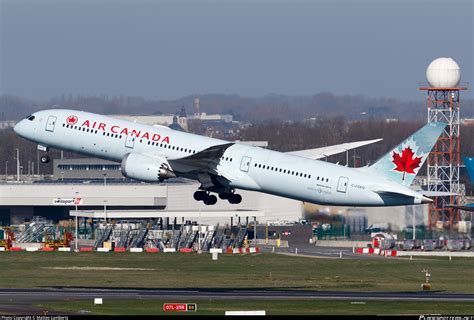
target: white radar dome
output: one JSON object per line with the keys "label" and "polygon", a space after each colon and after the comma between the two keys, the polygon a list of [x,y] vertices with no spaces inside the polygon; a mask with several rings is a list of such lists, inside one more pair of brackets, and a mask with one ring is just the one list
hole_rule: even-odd
{"label": "white radar dome", "polygon": [[434,60],[431,62],[426,71],[427,80],[430,86],[436,88],[450,88],[455,87],[459,84],[461,76],[461,71],[459,65],[451,58],[442,57]]}

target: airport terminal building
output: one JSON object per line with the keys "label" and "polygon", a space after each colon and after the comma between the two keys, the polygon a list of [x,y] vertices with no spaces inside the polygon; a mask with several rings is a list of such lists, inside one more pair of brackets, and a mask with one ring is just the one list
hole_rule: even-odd
{"label": "airport terminal building", "polygon": [[12,182],[0,184],[0,220],[2,225],[27,223],[33,216],[42,216],[49,219],[58,220],[70,219],[71,215],[75,215],[76,205],[73,200],[78,198],[77,209],[80,216],[96,218],[121,219],[138,218],[175,218],[179,221],[197,220],[201,223],[229,223],[231,219],[236,223],[256,220],[260,223],[275,221],[294,221],[302,218],[303,211],[302,202],[255,192],[241,191],[243,201],[239,204],[231,204],[224,200],[218,201],[216,205],[208,206],[193,199],[193,194],[200,185],[185,179],[157,184],[121,182],[104,181],[43,181],[42,183]]}
{"label": "airport terminal building", "polygon": [[[184,179],[173,179],[157,184],[142,183],[125,178],[121,173],[119,163],[105,160],[89,158],[78,158],[74,159],[54,159],[52,176],[44,177],[38,181],[24,181],[22,176],[17,183],[11,176],[8,182],[0,183],[0,225],[21,224],[29,221],[35,216],[42,216],[56,221],[70,219],[76,215],[76,207],[71,199],[80,198],[77,208],[78,217],[102,219],[106,218],[110,220],[162,218],[180,223],[184,221],[195,221],[208,224],[246,222],[256,220],[260,223],[281,223],[297,221],[304,218],[304,211],[319,211],[331,215],[337,214],[357,219],[364,218],[366,222],[364,226],[390,224],[393,230],[401,230],[408,225],[422,225],[427,223],[428,210],[426,205],[420,206],[378,207],[368,208],[331,207],[306,204],[298,201],[256,192],[238,190],[244,200],[239,204],[230,204],[226,201],[220,199],[216,205],[208,206],[193,199],[193,194],[199,187],[199,183]],[[265,142],[247,142],[265,147]]]}

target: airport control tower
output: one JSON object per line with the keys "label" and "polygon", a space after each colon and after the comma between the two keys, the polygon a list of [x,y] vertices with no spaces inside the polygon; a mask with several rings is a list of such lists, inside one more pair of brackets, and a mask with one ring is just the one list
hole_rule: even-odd
{"label": "airport control tower", "polygon": [[430,154],[427,163],[428,187],[431,197],[434,201],[429,207],[428,225],[430,229],[434,227],[443,227],[453,229],[457,224],[460,218],[459,209],[449,207],[455,205],[460,205],[461,194],[460,181],[460,92],[468,87],[460,84],[461,71],[457,63],[453,59],[444,57],[433,60],[428,67],[426,73],[428,84],[419,89],[427,92],[428,122],[444,122],[448,124]]}

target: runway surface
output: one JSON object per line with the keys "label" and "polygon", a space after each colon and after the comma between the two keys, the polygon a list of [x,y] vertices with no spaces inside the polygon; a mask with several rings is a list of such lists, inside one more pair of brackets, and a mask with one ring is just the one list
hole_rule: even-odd
{"label": "runway surface", "polygon": [[119,288],[64,288],[57,287],[53,288],[13,289],[0,289],[0,312],[14,314],[43,314],[44,310],[32,306],[33,304],[60,301],[91,300],[95,298],[114,299],[159,299],[163,300],[179,298],[200,299],[212,298],[217,299],[292,299],[299,300],[303,299],[326,300],[346,300],[363,301],[374,300],[423,301],[443,301],[474,302],[474,294],[434,292],[352,292],[308,291],[295,291],[251,289],[141,289]]}
{"label": "runway surface", "polygon": [[313,245],[307,244],[301,244],[293,247],[286,247],[274,248],[271,246],[260,246],[261,250],[265,252],[297,254],[301,256],[311,256],[321,258],[331,258],[356,259],[360,260],[371,259],[383,259],[388,257],[376,255],[365,255],[353,253],[352,248],[332,247],[317,247]]}

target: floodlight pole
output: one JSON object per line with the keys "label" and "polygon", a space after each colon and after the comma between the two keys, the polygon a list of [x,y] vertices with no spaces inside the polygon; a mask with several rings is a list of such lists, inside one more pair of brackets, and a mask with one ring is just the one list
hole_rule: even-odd
{"label": "floodlight pole", "polygon": [[[78,249],[78,205],[76,199],[75,202],[75,236],[75,250],[77,253]],[[79,192],[76,191],[75,193],[76,197]]]}
{"label": "floodlight pole", "polygon": [[20,165],[19,154],[19,150],[20,149],[16,148],[16,155],[17,171],[17,182],[21,181],[20,180]]}
{"label": "floodlight pole", "polygon": [[107,200],[104,200],[104,223],[105,221],[104,229],[107,225]]}

